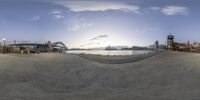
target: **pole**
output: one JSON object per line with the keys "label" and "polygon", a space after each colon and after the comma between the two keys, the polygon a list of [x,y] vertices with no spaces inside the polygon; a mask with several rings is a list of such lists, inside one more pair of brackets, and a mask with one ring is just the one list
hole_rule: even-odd
{"label": "pole", "polygon": [[3,38],[4,45],[2,49],[3,49],[2,52],[4,53],[5,44],[5,40],[7,39]]}
{"label": "pole", "polygon": [[0,51],[2,52],[2,48],[1,41],[0,39],[0,48],[1,50]]}

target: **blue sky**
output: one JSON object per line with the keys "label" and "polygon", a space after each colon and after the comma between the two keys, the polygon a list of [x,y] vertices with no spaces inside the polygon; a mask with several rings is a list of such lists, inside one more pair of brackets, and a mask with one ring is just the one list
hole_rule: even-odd
{"label": "blue sky", "polygon": [[100,0],[43,0],[0,0],[0,39],[5,38],[9,41],[17,40],[30,41],[62,41],[69,47],[78,47],[84,48],[97,47],[101,47],[109,45],[122,45],[131,46],[135,45],[142,46],[146,46],[152,43],[157,40],[164,44],[166,40],[166,36],[171,32],[175,36],[175,40],[179,42],[184,42],[188,41],[195,42],[200,42],[200,27],[200,15],[199,8],[200,1],[196,0],[112,0],[104,0],[106,1]]}

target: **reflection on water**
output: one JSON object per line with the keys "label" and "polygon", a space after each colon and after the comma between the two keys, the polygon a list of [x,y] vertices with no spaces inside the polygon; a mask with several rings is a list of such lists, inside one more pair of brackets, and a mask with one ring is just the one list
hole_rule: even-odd
{"label": "reflection on water", "polygon": [[78,54],[82,53],[87,54],[91,54],[106,55],[127,55],[142,54],[146,54],[150,52],[150,50],[69,50],[65,52],[69,53]]}

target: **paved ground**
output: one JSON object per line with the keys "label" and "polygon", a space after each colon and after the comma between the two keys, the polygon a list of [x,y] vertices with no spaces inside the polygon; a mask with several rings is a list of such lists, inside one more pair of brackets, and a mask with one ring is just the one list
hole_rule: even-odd
{"label": "paved ground", "polygon": [[153,56],[160,53],[161,52],[156,51],[158,52],[150,52],[147,54],[130,55],[116,56],[111,56],[99,55],[83,54],[76,54],[79,56],[86,59],[97,62],[109,64],[121,64],[134,62],[142,60]]}
{"label": "paved ground", "polygon": [[84,59],[74,55],[60,54],[45,54],[22,57],[4,55],[0,55],[0,100],[200,100],[200,54],[182,53],[173,53],[165,52],[146,59],[136,62],[124,64],[104,64]]}

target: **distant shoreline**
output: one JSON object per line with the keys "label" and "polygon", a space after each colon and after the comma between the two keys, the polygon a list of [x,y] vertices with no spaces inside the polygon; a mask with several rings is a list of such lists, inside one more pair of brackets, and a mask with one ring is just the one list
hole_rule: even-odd
{"label": "distant shoreline", "polygon": [[82,58],[93,61],[101,63],[112,64],[118,64],[129,63],[139,61],[153,56],[160,53],[161,52],[156,51],[158,52],[155,51],[153,52],[151,52],[147,54],[143,54],[129,55],[120,55],[114,56],[116,55],[112,56],[101,55],[85,54],[74,54]]}
{"label": "distant shoreline", "polygon": [[73,54],[88,54],[97,55],[101,55],[108,56],[106,55],[111,56],[122,56],[131,55],[142,54],[146,54],[150,52],[152,52],[152,50],[68,50],[70,51],[66,51],[66,53]]}

